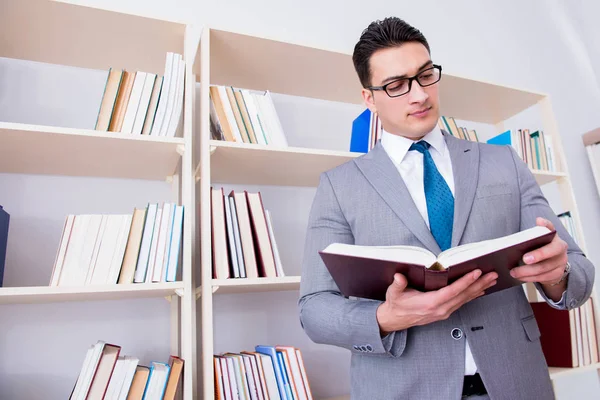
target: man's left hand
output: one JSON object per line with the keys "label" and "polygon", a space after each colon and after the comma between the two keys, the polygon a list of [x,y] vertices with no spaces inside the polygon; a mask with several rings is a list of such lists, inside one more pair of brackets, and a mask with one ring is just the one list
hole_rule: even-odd
{"label": "man's left hand", "polygon": [[[544,285],[545,292],[549,288],[554,288],[553,293],[559,289],[561,293],[565,290],[566,284],[554,286],[551,285],[558,282],[562,278],[568,259],[567,254],[568,244],[556,234],[552,242],[542,247],[524,255],[523,261],[526,265],[514,268],[510,273],[513,277],[523,282],[536,282]],[[551,230],[555,229],[551,222],[543,218],[538,217],[535,224],[539,226],[544,226]]]}

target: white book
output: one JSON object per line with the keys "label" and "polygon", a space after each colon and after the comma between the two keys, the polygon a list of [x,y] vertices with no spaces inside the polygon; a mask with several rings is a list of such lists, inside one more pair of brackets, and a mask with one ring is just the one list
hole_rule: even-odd
{"label": "white book", "polygon": [[275,237],[274,230],[273,232],[271,213],[267,210],[265,210],[268,231],[274,255],[277,277],[281,277],[285,276],[284,270],[283,270],[279,252]]}
{"label": "white book", "polygon": [[145,282],[146,273],[148,268],[148,262],[150,255],[150,248],[154,231],[154,223],[158,207],[158,204],[148,204],[142,237],[142,241],[138,257],[134,279],[134,283],[141,283]]}
{"label": "white book", "polygon": [[173,69],[175,62],[175,54],[169,51],[166,56],[165,70],[163,78],[162,89],[161,87],[160,97],[155,116],[150,135],[159,136],[160,134],[161,128],[167,109],[168,94],[170,89]]}
{"label": "white book", "polygon": [[234,278],[239,278],[240,276],[239,267],[237,257],[237,251],[235,243],[233,225],[230,202],[228,196],[225,194],[223,195],[224,199],[226,217],[227,233],[229,246],[229,252],[232,264]]}
{"label": "white book", "polygon": [[235,400],[243,398],[240,392],[242,390],[241,386],[238,390],[238,382],[236,374],[236,370],[233,359],[225,356],[225,358],[227,365],[227,372],[231,388],[232,396]]}
{"label": "white book", "polygon": [[240,277],[245,278],[246,276],[246,272],[244,256],[242,247],[240,231],[239,230],[239,226],[237,210],[234,197],[229,197],[232,218],[234,238],[235,246],[237,254],[237,258]]}
{"label": "white book", "polygon": [[145,283],[151,283],[154,275],[157,248],[160,231],[160,225],[162,221],[163,208],[159,208],[156,213],[154,231],[151,243],[148,265],[148,268],[146,276]]}
{"label": "white book", "polygon": [[272,360],[270,356],[263,354],[259,354],[260,359],[262,368],[264,372],[267,388],[269,399],[274,400],[281,400],[274,368],[273,364],[277,360]]}
{"label": "white book", "polygon": [[177,89],[180,70],[180,64],[183,63],[181,54],[175,54],[172,70],[172,75],[168,95],[165,114],[161,127],[159,134],[161,136],[166,136],[167,132],[171,119],[173,115],[173,111],[175,107],[176,99],[176,93]]}
{"label": "white book", "polygon": [[254,102],[260,122],[262,125],[266,140],[269,145],[278,145],[274,137],[274,128],[271,123],[270,118],[268,115],[263,103],[264,96],[264,92],[251,91],[250,94],[253,98]]}
{"label": "white book", "polygon": [[140,100],[135,118],[132,130],[132,134],[137,135],[141,134],[148,110],[149,105],[152,94],[156,80],[157,74],[147,73],[145,79],[143,88],[141,93]]}
{"label": "white book", "polygon": [[215,393],[216,399],[228,400],[230,397],[225,385],[225,381],[221,365],[221,361],[218,357],[214,356],[213,358],[214,362],[214,368],[215,378],[217,381],[216,388],[215,390],[219,393]]}
{"label": "white book", "polygon": [[117,400],[124,380],[126,371],[127,363],[123,356],[119,356],[116,362],[105,394],[103,400]]}
{"label": "white book", "polygon": [[70,239],[74,221],[76,217],[72,214],[67,216],[64,227],[56,258],[52,276],[50,286],[58,286],[63,265]]}
{"label": "white book", "polygon": [[[80,215],[76,215],[74,221],[68,248],[66,253],[63,267],[58,284],[60,286],[72,286],[80,284],[78,281],[85,282],[85,278],[87,273],[87,269],[86,267],[82,274],[80,260],[83,247],[85,243],[85,236],[90,219],[89,220],[89,215],[82,214]],[[82,275],[84,276],[78,279]]]}
{"label": "white book", "polygon": [[90,282],[92,284],[106,284],[108,279],[113,255],[117,246],[117,241],[120,228],[120,215],[106,215],[104,219],[104,228],[102,234],[102,239],[98,255]]}
{"label": "white book", "polygon": [[244,367],[246,374],[246,378],[248,385],[247,385],[251,400],[259,400],[257,387],[254,374],[252,368],[250,361],[250,357],[242,355],[242,359]]}
{"label": "white book", "polygon": [[265,134],[263,130],[263,126],[258,116],[258,112],[255,104],[254,99],[249,91],[245,89],[241,89],[240,92],[243,98],[252,124],[256,139],[258,144],[267,145],[268,143]]}
{"label": "white book", "polygon": [[172,238],[173,234],[173,227],[175,219],[176,203],[170,203],[170,215],[169,219],[164,247],[164,253],[161,270],[162,271],[160,281],[163,282],[167,282],[168,269]]}
{"label": "white book", "polygon": [[217,87],[221,100],[225,114],[233,133],[236,139],[239,143],[244,143],[243,138],[242,140],[242,135],[237,124],[233,110],[227,94],[225,86],[217,86]]}
{"label": "white book", "polygon": [[274,127],[274,131],[276,139],[277,144],[282,147],[287,147],[288,145],[287,139],[280,120],[272,98],[271,92],[267,90],[264,95],[263,99],[267,113]]}
{"label": "white book", "polygon": [[135,357],[126,356],[125,358],[127,362],[126,372],[123,380],[123,384],[120,390],[119,395],[117,398],[119,400],[127,400],[127,399],[136,370],[139,363],[139,359]]}
{"label": "white book", "polygon": [[164,203],[161,218],[157,244],[156,255],[152,279],[152,282],[160,282],[163,276],[163,272],[165,252],[169,227],[172,226],[173,212],[173,205],[170,203]]}
{"label": "white book", "polygon": [[176,205],[173,222],[173,227],[169,252],[169,258],[166,279],[167,282],[174,282],[177,278],[177,271],[179,263],[179,257],[183,233],[184,206]]}
{"label": "white book", "polygon": [[83,246],[80,260],[82,271],[85,269],[85,273],[83,275],[83,280],[78,283],[82,285],[88,283],[91,278],[90,275],[93,271],[93,262],[94,256],[99,245],[98,240],[103,220],[103,215],[90,215],[90,220],[86,234],[84,246]]}
{"label": "white book", "polygon": [[175,104],[173,112],[166,132],[166,136],[173,137],[175,136],[181,121],[182,112],[184,95],[185,91],[185,67],[186,69],[185,61],[180,60],[179,66],[178,83],[175,99]]}
{"label": "white book", "polygon": [[110,265],[109,272],[106,283],[111,284],[117,284],[123,261],[129,235],[132,223],[132,214],[120,215],[120,226],[116,242],[116,246]]}
{"label": "white book", "polygon": [[127,133],[131,134],[133,130],[133,126],[136,118],[137,113],[140,103],[142,94],[146,79],[147,73],[139,71],[136,74],[134,82],[127,106],[121,130],[122,133]]}
{"label": "white book", "polygon": [[84,365],[76,383],[71,400],[86,400],[89,391],[91,387],[93,377],[99,364],[102,353],[104,349],[105,342],[99,340],[88,352]]}

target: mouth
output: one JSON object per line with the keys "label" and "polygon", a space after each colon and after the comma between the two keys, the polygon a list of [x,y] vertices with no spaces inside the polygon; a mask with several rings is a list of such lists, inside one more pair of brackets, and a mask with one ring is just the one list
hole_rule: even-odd
{"label": "mouth", "polygon": [[423,117],[427,116],[432,107],[429,107],[421,109],[409,114],[411,116],[419,118],[423,118]]}

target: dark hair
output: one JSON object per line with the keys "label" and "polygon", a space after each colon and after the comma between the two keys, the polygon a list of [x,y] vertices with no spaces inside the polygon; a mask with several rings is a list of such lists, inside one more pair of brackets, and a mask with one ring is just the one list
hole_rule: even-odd
{"label": "dark hair", "polygon": [[378,20],[371,23],[362,33],[360,39],[355,46],[352,58],[354,66],[363,87],[367,87],[371,85],[371,81],[370,58],[377,50],[396,47],[408,42],[417,42],[423,44],[430,53],[430,47],[425,37],[420,31],[399,18],[395,17],[388,17],[382,21]]}

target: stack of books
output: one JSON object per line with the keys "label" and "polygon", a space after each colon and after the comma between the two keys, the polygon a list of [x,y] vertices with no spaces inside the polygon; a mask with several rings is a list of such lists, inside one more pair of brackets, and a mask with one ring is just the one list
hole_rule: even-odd
{"label": "stack of books", "polygon": [[566,211],[562,213],[557,215],[559,219],[568,232],[570,236],[574,239],[575,242],[578,242],[578,236],[575,228],[573,219],[570,211]]}
{"label": "stack of books", "polygon": [[568,310],[558,310],[552,307],[545,302],[537,302],[531,303],[541,334],[541,344],[548,366],[568,368],[586,366],[600,362],[600,358],[598,342],[598,336],[596,328],[595,309],[597,305],[590,299],[579,308]]}
{"label": "stack of books", "polygon": [[288,146],[286,138],[269,91],[257,91],[216,85],[210,87],[210,125],[211,135],[214,140],[222,140],[232,142],[257,144],[284,147]]}
{"label": "stack of books", "polygon": [[438,127],[450,133],[453,136],[465,140],[478,142],[479,140],[477,133],[474,129],[468,129],[465,127],[459,127],[453,117],[449,117],[441,116],[438,121]]}
{"label": "stack of books", "polygon": [[172,203],[164,203],[162,207],[156,203],[150,204],[144,209],[135,209],[133,214],[115,215],[88,214],[67,216],[64,227],[51,279],[50,286],[75,286],[105,284],[116,284],[164,282],[172,282],[177,280],[182,239],[183,215],[183,207]]}
{"label": "stack of books", "polygon": [[255,352],[225,353],[214,356],[215,393],[218,399],[228,400],[233,399],[253,400],[258,399],[305,400],[313,399],[301,352],[299,349],[289,346],[260,346],[255,347]]}
{"label": "stack of books", "polygon": [[536,131],[531,134],[529,129],[519,129],[517,130],[508,130],[488,140],[487,143],[501,145],[509,145],[513,147],[519,156],[531,169],[554,172],[558,171],[555,164],[555,156],[552,143],[552,139],[546,135],[541,131]]}
{"label": "stack of books", "polygon": [[[350,147],[350,152],[366,153],[375,147],[377,143],[381,138],[383,132],[383,128],[380,120],[376,113],[372,113],[369,109],[365,109],[353,122],[352,127]],[[475,141],[480,141],[475,130],[457,126],[455,119],[450,117],[441,116],[438,121],[438,127],[444,130],[453,136],[464,140]]]}
{"label": "stack of books", "polygon": [[274,234],[270,212],[264,209],[260,192],[252,193],[231,191],[228,196],[224,193],[223,188],[211,188],[212,244],[213,279],[268,277],[272,278],[285,276],[282,266]]}
{"label": "stack of books", "polygon": [[95,127],[96,130],[126,133],[130,134],[175,137],[181,120],[184,92],[185,63],[180,54],[168,52],[166,57],[165,72],[163,76],[140,71],[129,71],[111,68],[108,73],[106,84]]}
{"label": "stack of books", "polygon": [[70,396],[70,400],[102,399],[111,400],[174,400],[180,385],[184,363],[181,358],[174,356],[169,357],[168,363],[153,361],[147,366],[140,365],[140,360],[135,357],[121,355],[121,346],[99,341],[88,349],[79,375]]}

